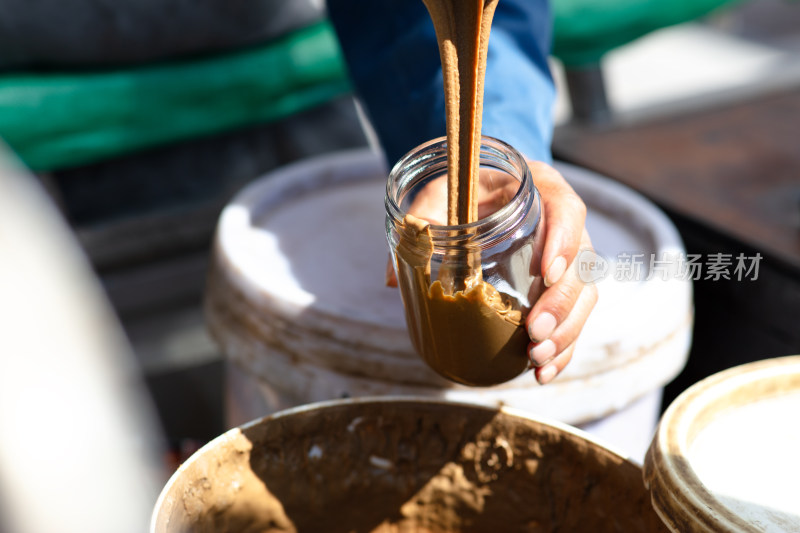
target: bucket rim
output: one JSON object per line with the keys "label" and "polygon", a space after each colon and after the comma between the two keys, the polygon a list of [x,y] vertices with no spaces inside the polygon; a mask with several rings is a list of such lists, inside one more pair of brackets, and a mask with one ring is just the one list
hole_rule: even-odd
{"label": "bucket rim", "polygon": [[[643,467],[643,478],[655,510],[665,524],[671,527],[678,527],[669,517],[692,515],[697,532],[733,531],[747,533],[763,531],[736,514],[722,503],[705,484],[696,472],[688,459],[688,450],[697,435],[711,420],[701,416],[723,398],[739,397],[740,401],[731,403],[730,408],[734,409],[789,393],[800,392],[800,355],[790,355],[761,360],[736,366],[716,373],[694,384],[678,396],[665,410],[646,455]],[[746,389],[758,388],[765,383],[776,383],[782,381],[796,385],[796,389],[775,389],[769,394],[761,395],[754,400],[742,399],[742,392]]]}

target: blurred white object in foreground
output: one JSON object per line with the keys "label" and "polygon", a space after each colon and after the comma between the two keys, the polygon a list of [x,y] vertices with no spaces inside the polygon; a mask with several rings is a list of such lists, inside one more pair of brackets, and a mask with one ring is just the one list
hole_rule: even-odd
{"label": "blurred white object in foreground", "polygon": [[161,483],[158,458],[159,432],[149,400],[144,393],[132,353],[108,302],[70,231],[35,178],[27,174],[0,145],[0,437],[0,529],[17,533],[106,532],[144,531]]}

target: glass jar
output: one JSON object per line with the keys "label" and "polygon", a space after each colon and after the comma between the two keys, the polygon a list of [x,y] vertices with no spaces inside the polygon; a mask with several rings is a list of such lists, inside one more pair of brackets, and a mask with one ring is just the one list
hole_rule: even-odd
{"label": "glass jar", "polygon": [[415,349],[433,370],[452,381],[471,386],[490,386],[510,380],[531,367],[527,351],[529,340],[524,319],[544,288],[540,268],[544,239],[543,207],[526,161],[514,148],[499,140],[484,135],[481,142],[480,172],[484,201],[479,208],[480,219],[474,223],[452,226],[435,224],[446,219],[447,144],[445,138],[434,139],[412,150],[395,165],[388,179],[385,202],[387,236],[395,271],[403,300],[408,328]]}

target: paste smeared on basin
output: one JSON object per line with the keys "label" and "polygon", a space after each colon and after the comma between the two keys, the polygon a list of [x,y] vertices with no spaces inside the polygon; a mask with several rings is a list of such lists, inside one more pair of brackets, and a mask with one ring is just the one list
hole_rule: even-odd
{"label": "paste smeared on basin", "polygon": [[[438,279],[432,283],[430,265],[433,249],[429,224],[409,214],[399,229],[399,241],[396,252],[397,270],[411,336],[417,351],[430,366],[444,377],[467,385],[486,386],[508,381],[527,369],[526,347],[529,341],[523,325],[523,316],[496,288],[482,279],[480,252],[477,248],[448,252],[443,260]],[[478,185],[483,86],[490,27],[497,0],[424,0],[434,24],[442,62],[446,108],[448,172],[447,225],[451,226],[469,224],[478,220]]]}

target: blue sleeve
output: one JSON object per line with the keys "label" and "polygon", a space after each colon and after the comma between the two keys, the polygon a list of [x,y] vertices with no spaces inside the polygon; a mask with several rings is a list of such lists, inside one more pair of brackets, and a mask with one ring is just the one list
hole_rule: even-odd
{"label": "blue sleeve", "polygon": [[[377,132],[389,163],[393,164],[408,151],[425,141],[445,134],[444,97],[440,59],[432,23],[422,0],[328,0],[328,12],[337,32],[356,91],[366,107],[371,121]],[[483,134],[498,138],[512,145],[529,158],[551,162],[552,110],[555,92],[547,61],[551,42],[551,18],[547,0],[499,0],[491,29],[484,96]]]}

